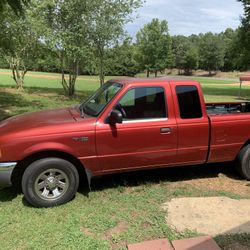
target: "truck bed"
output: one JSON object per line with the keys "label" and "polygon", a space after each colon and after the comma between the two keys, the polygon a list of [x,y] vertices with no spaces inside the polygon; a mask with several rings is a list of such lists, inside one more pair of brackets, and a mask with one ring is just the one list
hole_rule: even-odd
{"label": "truck bed", "polygon": [[234,102],[230,103],[206,103],[206,106],[207,114],[211,115],[215,114],[216,115],[220,114],[239,113],[246,113],[250,112],[250,102]]}

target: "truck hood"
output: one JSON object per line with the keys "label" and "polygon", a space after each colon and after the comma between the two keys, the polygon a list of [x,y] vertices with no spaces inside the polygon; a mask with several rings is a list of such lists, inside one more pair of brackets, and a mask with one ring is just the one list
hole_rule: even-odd
{"label": "truck hood", "polygon": [[58,109],[54,110],[51,110],[36,112],[29,113],[12,117],[7,119],[0,123],[0,126],[1,132],[5,132],[2,130],[7,128],[9,129],[13,128],[18,129],[27,129],[27,128],[31,129],[35,127],[41,126],[45,126],[53,124],[59,124],[67,122],[72,122],[73,118],[70,113],[68,109]]}
{"label": "truck hood", "polygon": [[60,132],[63,127],[67,132],[67,124],[70,125],[77,122],[69,108],[62,109],[58,109],[29,113],[12,117],[0,122],[0,136],[7,136],[8,134],[17,135],[19,137],[45,134],[52,133]]}

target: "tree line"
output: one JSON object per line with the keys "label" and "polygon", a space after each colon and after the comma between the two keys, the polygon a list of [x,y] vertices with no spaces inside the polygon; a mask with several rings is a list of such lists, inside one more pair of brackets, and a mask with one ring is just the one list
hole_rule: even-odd
{"label": "tree line", "polygon": [[28,70],[32,70],[61,73],[61,82],[66,95],[73,96],[75,92],[75,85],[78,75],[83,74],[99,75],[100,85],[104,83],[105,75],[133,76],[140,72],[146,71],[148,77],[152,73],[156,76],[167,69],[177,68],[180,74],[192,74],[193,70],[200,69],[207,70],[211,75],[213,71],[249,70],[250,66],[250,25],[249,0],[242,0],[245,14],[241,21],[241,26],[235,30],[230,28],[218,34],[210,33],[187,36],[170,36],[167,21],[155,18],[138,31],[135,40],[128,36],[124,30],[125,23],[133,21],[133,12],[143,5],[143,0],[53,0],[6,0],[0,3],[0,67],[9,67],[12,71],[12,76],[18,89],[23,89],[25,76]]}

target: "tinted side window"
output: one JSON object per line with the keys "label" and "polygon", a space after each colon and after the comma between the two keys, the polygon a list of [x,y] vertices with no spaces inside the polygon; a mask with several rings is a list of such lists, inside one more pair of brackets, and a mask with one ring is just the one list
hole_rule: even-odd
{"label": "tinted side window", "polygon": [[189,119],[196,118],[200,118],[202,117],[202,113],[200,100],[198,90],[195,86],[177,86],[176,89],[177,96],[179,105],[180,115],[182,119]]}
{"label": "tinted side window", "polygon": [[138,87],[140,88],[135,88],[128,91],[122,98],[119,103],[115,108],[121,111],[125,120],[144,119],[166,118],[167,116],[164,89],[160,87]]}

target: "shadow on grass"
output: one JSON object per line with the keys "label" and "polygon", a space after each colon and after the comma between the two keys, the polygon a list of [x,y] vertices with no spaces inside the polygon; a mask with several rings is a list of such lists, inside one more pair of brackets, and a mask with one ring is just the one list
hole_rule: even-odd
{"label": "shadow on grass", "polygon": [[[33,87],[27,86],[29,87],[24,87],[24,91],[29,94],[54,94],[60,96],[64,96],[65,98],[65,94],[63,88],[43,87]],[[81,98],[85,97],[85,98],[93,94],[94,90],[92,91],[86,91],[76,90],[76,96],[71,98],[76,98],[80,97]],[[1,85],[1,87],[5,88],[16,89],[12,87],[14,86],[8,85]]]}
{"label": "shadow on grass", "polygon": [[[47,104],[46,99],[42,101],[42,98],[49,98],[56,101],[57,103],[60,102],[71,101],[75,100],[77,103],[81,103],[83,101],[93,93],[90,91],[85,92],[77,91],[75,96],[71,98],[65,96],[63,90],[57,89],[41,88],[31,87],[33,88],[26,87],[24,93],[29,95],[22,95],[24,94],[19,92],[12,89],[0,89],[0,121],[9,117],[15,115],[35,110],[42,110],[47,108]],[[61,104],[66,106],[71,104],[64,103],[66,104]]]}
{"label": "shadow on grass", "polygon": [[[36,87],[24,86],[24,91],[27,93],[41,92],[46,93],[63,94],[63,90],[62,88],[44,87]],[[12,86],[14,85],[2,84],[1,87],[3,88],[14,89],[12,90],[16,89],[16,88]]]}
{"label": "shadow on grass", "polygon": [[233,163],[225,163],[223,164],[212,164],[193,166],[178,167],[162,168],[163,169],[146,170],[133,172],[118,174],[104,176],[94,179],[92,183],[92,191],[98,191],[103,190],[109,188],[115,188],[119,186],[131,186],[129,187],[139,186],[143,184],[157,184],[161,182],[177,182],[190,180],[195,179],[211,178],[218,177],[219,174],[223,174],[232,179],[241,180],[234,168]]}
{"label": "shadow on grass", "polygon": [[[242,249],[242,250],[246,249],[250,249],[250,233],[242,233],[238,234],[229,234],[219,235],[214,238],[218,245],[223,249],[229,249],[227,250],[234,249],[238,249],[238,250]],[[244,224],[241,226],[245,226]]]}
{"label": "shadow on grass", "polygon": [[22,193],[21,188],[13,187],[5,188],[1,188],[0,186],[0,202],[4,202],[11,201],[17,197],[18,195]]}
{"label": "shadow on grass", "polygon": [[65,96],[63,89],[55,88],[37,87],[26,87],[25,90],[27,93],[32,94],[47,94],[47,93],[56,95],[59,97],[60,97],[79,100],[83,100],[87,99],[90,95],[92,95],[94,91],[82,91],[76,90],[75,95],[76,96],[71,97]]}
{"label": "shadow on grass", "polygon": [[[167,168],[161,169],[147,170],[117,174],[110,175],[94,178],[91,185],[92,191],[100,191],[111,188],[126,187],[134,187],[139,186],[145,184],[158,184],[162,182],[177,182],[195,179],[210,178],[218,177],[219,174],[223,174],[232,179],[240,180],[238,175],[231,164],[209,164],[207,165],[190,166]],[[0,189],[0,202],[10,201],[16,197],[17,195],[21,193],[21,187],[15,187]],[[81,183],[79,190],[80,193],[88,197],[89,190],[85,183]],[[23,198],[23,204],[26,206],[32,206],[24,200]]]}
{"label": "shadow on grass", "polygon": [[[22,108],[22,112],[24,112],[28,111],[30,106],[35,104],[34,103],[31,101],[29,101],[22,97],[23,96],[19,94],[21,93],[12,93],[5,91],[1,91],[1,88],[0,91],[0,121],[11,116],[11,115],[8,111],[12,109],[15,107]],[[40,102],[38,103],[36,103],[36,105],[39,105],[42,109],[42,103]]]}

